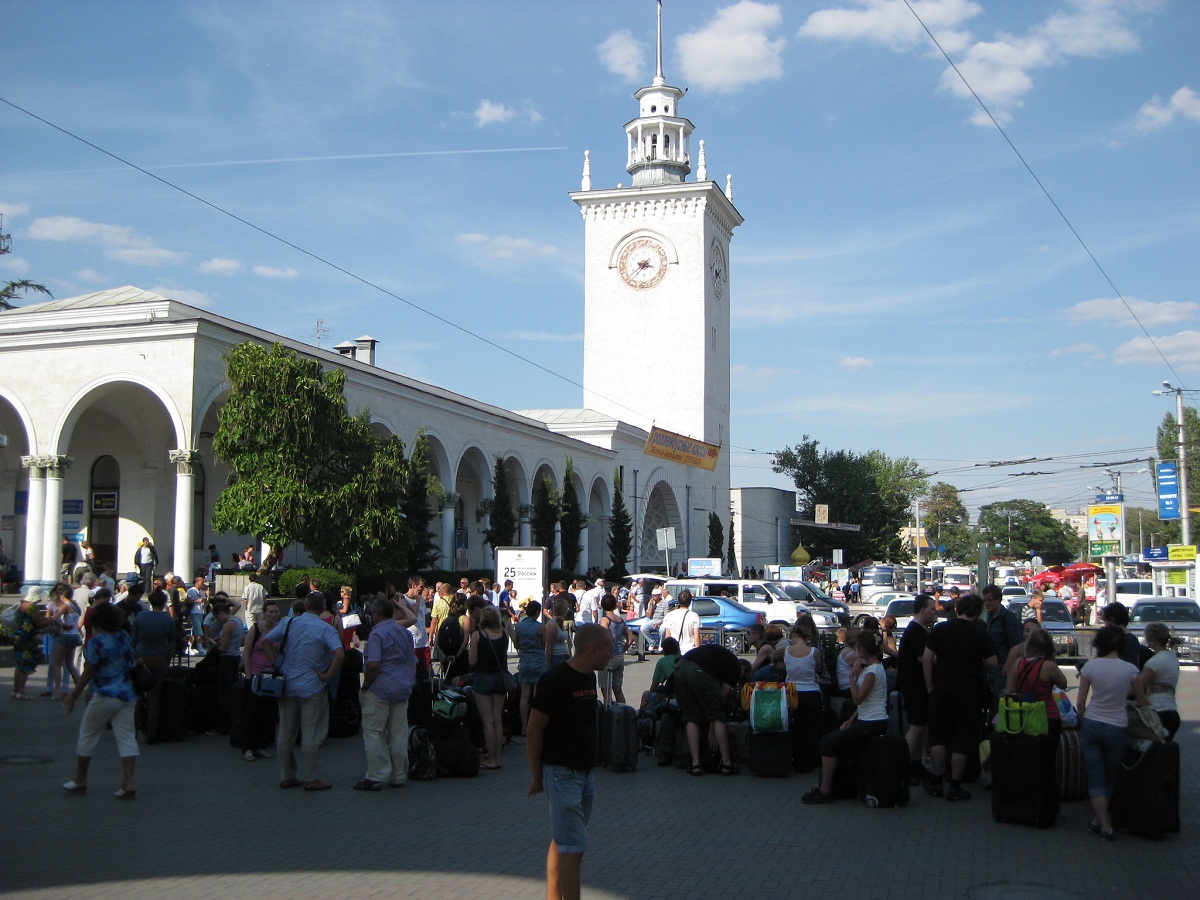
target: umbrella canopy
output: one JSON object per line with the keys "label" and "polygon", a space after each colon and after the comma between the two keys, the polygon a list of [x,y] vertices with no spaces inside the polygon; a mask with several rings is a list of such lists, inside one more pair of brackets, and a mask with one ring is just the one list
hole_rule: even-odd
{"label": "umbrella canopy", "polygon": [[1088,562],[1077,562],[1069,565],[1063,569],[1063,573],[1075,576],[1084,576],[1104,573],[1104,568]]}
{"label": "umbrella canopy", "polygon": [[1053,582],[1060,582],[1064,579],[1062,573],[1049,571],[1045,571],[1032,577],[1029,581],[1041,584]]}

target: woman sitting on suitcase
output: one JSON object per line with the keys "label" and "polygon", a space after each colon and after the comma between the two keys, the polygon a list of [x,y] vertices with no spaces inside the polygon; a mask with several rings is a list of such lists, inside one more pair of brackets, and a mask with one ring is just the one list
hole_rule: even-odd
{"label": "woman sitting on suitcase", "polygon": [[876,632],[864,631],[857,636],[858,659],[851,670],[850,690],[852,702],[856,705],[855,711],[839,730],[826,735],[821,742],[821,784],[801,797],[804,804],[827,804],[833,802],[833,778],[839,759],[856,755],[872,738],[885,735],[888,729],[887,684]]}
{"label": "woman sitting on suitcase", "polygon": [[1024,657],[1016,660],[1008,671],[1007,686],[1009,695],[1028,701],[1030,695],[1033,699],[1043,701],[1046,705],[1049,730],[1055,749],[1061,732],[1061,715],[1053,694],[1053,688],[1066,689],[1066,676],[1054,661],[1055,651],[1052,637],[1046,630],[1035,625],[1029,629],[1024,645]]}
{"label": "woman sitting on suitcase", "polygon": [[1087,662],[1081,670],[1076,706],[1082,723],[1081,743],[1088,780],[1088,791],[1094,814],[1088,830],[1100,835],[1103,840],[1112,841],[1115,836],[1109,806],[1125,745],[1127,730],[1126,699],[1131,690],[1139,706],[1148,705],[1136,665],[1122,659],[1120,655],[1125,645],[1125,632],[1117,625],[1106,625],[1097,632],[1093,641],[1095,657]]}

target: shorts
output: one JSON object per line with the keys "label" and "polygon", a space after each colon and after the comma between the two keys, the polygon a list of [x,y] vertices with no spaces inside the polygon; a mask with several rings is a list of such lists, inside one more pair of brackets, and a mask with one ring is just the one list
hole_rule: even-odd
{"label": "shorts", "polygon": [[594,774],[592,769],[582,770],[543,764],[543,785],[548,797],[552,838],[557,847],[559,853],[585,853],[588,848],[587,832],[586,827],[590,818],[595,790]]}
{"label": "shorts", "polygon": [[499,673],[477,672],[473,675],[471,683],[475,695],[504,695],[505,691]]}
{"label": "shorts", "polygon": [[905,690],[900,693],[906,718],[910,725],[921,727],[927,726],[929,721],[929,694],[923,689]]}
{"label": "shorts", "polygon": [[547,666],[544,652],[539,654],[522,657],[519,662],[517,675],[519,684],[535,684],[547,670]]}
{"label": "shorts", "polygon": [[721,693],[720,685],[715,678],[699,666],[689,660],[681,659],[674,671],[676,697],[683,721],[697,723],[708,723],[725,720],[725,706]]}
{"label": "shorts", "polygon": [[929,702],[929,746],[950,746],[952,754],[967,754],[976,751],[981,740],[984,717],[981,693],[977,687],[955,688],[936,686]]}
{"label": "shorts", "polygon": [[601,673],[602,684],[606,679],[611,691],[623,691],[624,658],[623,654],[618,656],[614,656],[609,662]]}

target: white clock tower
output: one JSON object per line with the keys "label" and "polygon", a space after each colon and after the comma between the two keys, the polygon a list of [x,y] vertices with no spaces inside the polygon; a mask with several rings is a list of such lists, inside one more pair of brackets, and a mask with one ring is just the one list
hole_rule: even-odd
{"label": "white clock tower", "polygon": [[662,69],[662,38],[660,6],[656,74],[651,84],[635,92],[639,115],[625,125],[630,186],[592,190],[589,154],[585,154],[582,190],[569,195],[580,207],[585,225],[584,406],[648,429],[651,423],[722,447],[717,487],[728,488],[729,401],[730,391],[729,310],[730,289],[729,244],[734,228],[744,221],[732,203],[728,182],[724,191],[708,178],[703,141],[699,142],[695,165],[696,181],[684,180],[693,170],[692,123],[680,115],[679,105],[685,90],[666,84]]}

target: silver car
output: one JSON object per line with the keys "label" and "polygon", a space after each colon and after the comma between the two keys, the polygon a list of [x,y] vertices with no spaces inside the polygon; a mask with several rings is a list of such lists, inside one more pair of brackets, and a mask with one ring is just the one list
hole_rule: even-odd
{"label": "silver car", "polygon": [[1200,663],[1200,606],[1193,600],[1185,598],[1154,597],[1136,601],[1133,605],[1130,616],[1130,631],[1140,637],[1145,626],[1153,622],[1160,622],[1166,625],[1173,636],[1179,638],[1181,642],[1176,646],[1175,651],[1181,662]]}

